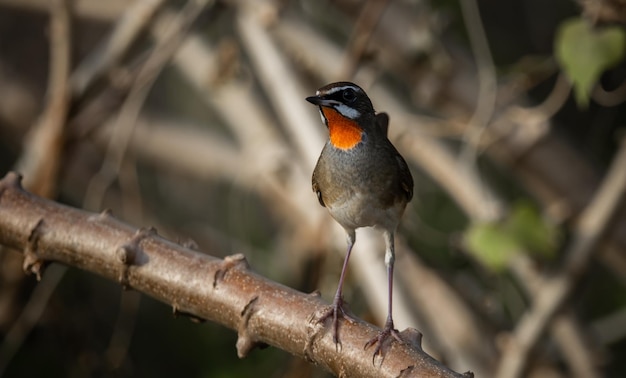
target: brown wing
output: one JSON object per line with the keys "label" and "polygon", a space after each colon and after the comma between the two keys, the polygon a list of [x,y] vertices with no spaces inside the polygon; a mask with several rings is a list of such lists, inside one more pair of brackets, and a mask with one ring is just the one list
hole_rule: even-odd
{"label": "brown wing", "polygon": [[326,206],[323,200],[321,191],[319,190],[318,183],[316,177],[316,171],[318,170],[314,170],[312,177],[312,189],[316,194],[319,202],[321,206],[325,207]]}
{"label": "brown wing", "polygon": [[383,132],[383,133],[386,137],[388,133],[389,117],[386,113],[382,112],[376,114],[376,122],[379,127]]}
{"label": "brown wing", "polygon": [[[400,168],[400,185],[408,203],[413,197],[413,177],[406,162],[390,141],[391,146],[392,146],[396,156],[396,161],[398,164],[398,168]],[[384,112],[376,114],[376,123],[380,128],[386,136],[389,129],[389,116]]]}
{"label": "brown wing", "polygon": [[[401,184],[401,187],[405,194],[407,201],[411,201],[413,194],[414,182],[408,166],[404,159],[395,148],[395,146],[392,148],[395,152],[395,157],[399,168]],[[376,122],[379,127],[383,132],[386,137],[388,133],[389,121],[389,117],[386,113],[382,112],[376,114]]]}
{"label": "brown wing", "polygon": [[405,194],[408,203],[412,199],[413,195],[414,182],[408,166],[406,162],[402,156],[397,152],[396,157],[400,171],[401,187]]}

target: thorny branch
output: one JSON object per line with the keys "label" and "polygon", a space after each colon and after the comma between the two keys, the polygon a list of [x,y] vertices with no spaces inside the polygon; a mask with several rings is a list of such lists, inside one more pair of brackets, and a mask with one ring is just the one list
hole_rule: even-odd
{"label": "thorny branch", "polygon": [[276,346],[324,367],[338,375],[366,377],[396,376],[411,377],[461,377],[421,351],[415,331],[403,330],[404,344],[392,342],[382,360],[371,363],[371,351],[364,350],[363,346],[376,332],[375,327],[361,321],[341,323],[341,348],[337,348],[323,327],[315,325],[314,316],[326,305],[318,296],[300,293],[251,272],[243,255],[235,255],[222,260],[177,245],[158,236],[154,229],[137,230],[113,218],[109,212],[95,214],[57,204],[26,192],[20,187],[21,176],[11,172],[0,182],[0,243],[23,251],[29,255],[26,270],[40,275],[44,263],[58,262],[89,271],[151,296],[171,305],[175,313],[183,313],[219,323],[238,332],[237,353],[244,358],[254,347],[264,344]]}

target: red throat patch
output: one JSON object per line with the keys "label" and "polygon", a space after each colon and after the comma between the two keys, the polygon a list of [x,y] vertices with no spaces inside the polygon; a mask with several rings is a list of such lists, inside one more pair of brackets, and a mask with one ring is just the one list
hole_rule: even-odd
{"label": "red throat patch", "polygon": [[331,144],[337,148],[344,149],[351,149],[362,140],[362,129],[356,122],[345,117],[335,110],[331,108],[322,107],[323,113],[327,121],[328,125],[330,140]]}

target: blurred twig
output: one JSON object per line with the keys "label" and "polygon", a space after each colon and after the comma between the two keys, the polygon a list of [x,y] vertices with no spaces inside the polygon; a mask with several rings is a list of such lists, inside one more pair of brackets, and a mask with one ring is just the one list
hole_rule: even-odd
{"label": "blurred twig", "polygon": [[245,45],[258,74],[258,78],[268,94],[269,100],[273,105],[283,123],[305,160],[306,164],[312,166],[317,159],[323,143],[321,128],[312,122],[311,117],[302,116],[312,110],[302,99],[308,93],[302,89],[297,78],[278,48],[269,35],[259,19],[259,15],[254,13],[246,7],[240,10],[237,22],[238,31]]}
{"label": "blurred twig", "polygon": [[62,158],[65,123],[71,98],[68,82],[71,60],[71,48],[70,11],[66,0],[56,0],[51,3],[50,10],[50,66],[48,83],[47,104],[42,114],[27,136],[23,152],[16,166],[17,170],[29,175],[24,185],[39,195],[46,197],[51,197],[55,195],[57,177]]}
{"label": "blurred twig", "polygon": [[[515,150],[519,150],[522,153],[529,150],[538,143],[547,135],[550,130],[550,120],[561,109],[568,98],[571,90],[571,86],[565,75],[559,74],[552,90],[543,102],[538,105],[531,107],[524,107],[513,104],[504,109],[504,113],[494,119],[481,143],[481,149],[488,150],[505,139],[507,144],[511,145],[515,145]],[[522,131],[520,125],[524,126]]]}
{"label": "blurred twig", "polygon": [[345,78],[351,78],[355,73],[359,63],[366,51],[368,43],[390,0],[368,0],[362,9],[354,25],[343,60],[339,76]]}
{"label": "blurred twig", "polygon": [[[82,0],[74,0],[72,3],[72,7],[73,13],[81,17],[85,17],[100,20],[105,20],[109,21],[114,19],[123,13],[128,7],[128,0],[110,0],[104,1]],[[0,4],[32,10],[40,10],[48,8],[49,0],[0,0]]]}
{"label": "blurred twig", "polygon": [[[310,221],[322,211],[310,211],[299,197],[310,194],[310,183],[305,183],[300,159],[293,159],[289,145],[281,136],[267,109],[261,105],[247,82],[234,78],[227,83],[210,86],[219,70],[216,50],[204,42],[197,33],[192,33],[182,44],[173,62],[186,80],[198,93],[200,99],[217,112],[218,116],[224,120],[236,139],[236,143],[231,143],[209,132],[195,132],[190,130],[182,132],[183,139],[188,136],[195,139],[199,142],[194,144],[191,140],[178,144],[181,152],[185,150],[185,143],[189,143],[190,148],[198,147],[197,154],[180,154],[169,163],[183,164],[176,169],[186,170],[185,166],[190,166],[202,178],[213,172],[212,167],[220,171],[223,178],[243,185],[248,189],[256,190],[271,203],[271,208],[278,210],[285,219],[297,220],[300,227],[311,227]],[[162,31],[162,21],[159,17],[151,30],[154,36],[158,36]],[[171,143],[177,143],[173,132]],[[142,149],[144,145],[140,142],[136,145]],[[194,158],[207,155],[205,159]],[[192,158],[195,163],[190,165]]]}
{"label": "blurred twig", "polygon": [[155,47],[153,51],[139,71],[128,96],[119,113],[103,164],[100,170],[92,179],[85,194],[84,207],[88,209],[98,209],[105,192],[119,174],[136,121],[146,98],[159,74],[178,48],[183,38],[193,22],[199,15],[212,1],[208,0],[190,0],[177,18],[173,20],[165,36]]}
{"label": "blurred twig", "polygon": [[139,0],[131,4],[124,12],[122,16],[116,23],[112,31],[104,43],[99,46],[84,59],[72,74],[71,81],[73,96],[80,97],[91,84],[99,77],[120,61],[131,45],[144,30],[154,14],[164,2],[164,0]]}
{"label": "blurred twig", "polygon": [[597,84],[594,88],[592,93],[592,97],[594,101],[603,106],[609,107],[616,106],[626,101],[626,79],[616,88],[610,91],[604,89],[601,84]]}
{"label": "blurred twig", "polygon": [[67,270],[67,266],[52,266],[47,273],[41,280],[39,284],[32,292],[26,305],[23,307],[19,316],[5,335],[0,348],[0,377],[2,377],[15,354],[19,351],[27,337],[38,322],[46,308],[52,295],[64,276]]}
{"label": "blurred twig", "polygon": [[464,137],[464,145],[459,158],[470,176],[475,176],[473,180],[480,180],[480,175],[476,167],[477,150],[482,136],[495,111],[497,90],[497,79],[494,62],[480,15],[477,0],[467,0],[460,3],[467,33],[476,63],[476,68],[478,72],[478,90],[476,107],[469,121]]}
{"label": "blurred twig", "polygon": [[562,306],[580,277],[585,271],[588,262],[597,248],[604,235],[608,232],[608,227],[623,200],[626,189],[626,139],[624,139],[607,175],[591,202],[582,214],[574,229],[574,236],[566,255],[566,260],[562,268],[551,277],[545,277],[542,288],[534,300],[533,305],[518,323],[512,338],[505,348],[498,370],[497,376],[510,378],[520,376],[525,366],[529,353],[552,319],[554,315]]}
{"label": "blurred twig", "polygon": [[111,370],[119,369],[127,356],[136,324],[142,295],[138,292],[124,291],[121,296],[120,303],[120,308],[118,312],[118,316],[106,352],[106,360]]}
{"label": "blurred twig", "polygon": [[[589,344],[585,339],[583,330],[571,309],[566,308],[560,313],[555,315],[555,319],[549,326],[551,336],[558,345],[569,366],[571,376],[583,378],[592,378],[601,376],[598,370],[598,364],[595,360]],[[543,278],[537,271],[535,264],[529,257],[529,253],[525,253],[518,256],[510,262],[509,268],[516,276],[519,283],[531,299],[531,301],[538,297],[543,289]]]}
{"label": "blurred twig", "polygon": [[566,77],[562,72],[557,77],[557,79],[551,92],[542,103],[531,108],[525,108],[526,114],[542,117],[538,119],[536,117],[533,121],[538,123],[547,121],[555,115],[562,108],[569,96],[571,89],[571,85]]}

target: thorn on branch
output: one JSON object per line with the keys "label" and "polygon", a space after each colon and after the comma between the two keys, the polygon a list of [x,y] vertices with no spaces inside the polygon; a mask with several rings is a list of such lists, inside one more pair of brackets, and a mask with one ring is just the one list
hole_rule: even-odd
{"label": "thorn on branch", "polygon": [[201,318],[191,313],[185,312],[180,310],[178,304],[174,303],[172,307],[173,312],[173,316],[176,318],[179,316],[183,316],[188,317],[190,321],[194,323],[198,323],[198,324],[206,322],[206,319]]}
{"label": "thorn on branch", "polygon": [[221,264],[221,268],[216,271],[214,278],[213,284],[213,288],[216,288],[219,281],[223,280],[225,276],[230,269],[236,268],[247,269],[249,268],[249,264],[247,260],[243,254],[240,253],[225,257]]}
{"label": "thorn on branch", "polygon": [[242,319],[238,328],[238,339],[236,345],[238,357],[243,358],[247,356],[250,351],[256,347],[263,348],[268,346],[264,343],[260,343],[253,338],[248,330],[248,326],[249,320],[255,311],[255,304],[260,297],[257,295],[250,299],[241,312]]}
{"label": "thorn on branch", "polygon": [[185,240],[178,243],[184,247],[193,250],[198,250],[199,248],[198,244],[193,240],[188,238],[188,239]]}
{"label": "thorn on branch", "polygon": [[247,326],[249,319],[254,311],[253,307],[255,303],[259,298],[258,294],[257,296],[255,296],[251,299],[248,302],[244,307],[244,308],[241,312],[242,320],[246,323],[243,325]]}
{"label": "thorn on branch", "polygon": [[12,186],[22,188],[21,182],[23,177],[22,174],[14,171],[9,171],[5,177],[5,179],[11,187]]}
{"label": "thorn on branch", "polygon": [[423,351],[422,347],[422,343],[423,335],[420,331],[414,328],[410,327],[400,332],[400,338],[406,343],[417,349]]}
{"label": "thorn on branch", "polygon": [[112,216],[112,210],[110,209],[104,209],[103,211],[96,215],[90,215],[88,218],[89,221],[100,221],[111,218]]}
{"label": "thorn on branch", "polygon": [[416,365],[411,365],[402,370],[398,376],[398,378],[407,377],[412,377],[415,372]]}
{"label": "thorn on branch", "polygon": [[[421,344],[423,336],[421,332],[414,328],[409,327],[399,333],[395,330],[391,330],[390,334],[397,342],[409,345],[421,351],[423,351]],[[366,343],[364,349],[366,349],[378,342],[378,345],[372,357],[372,364],[375,365],[376,356],[380,358],[380,367],[383,363],[385,358],[384,344],[386,342],[385,337],[380,335]],[[392,344],[389,348],[393,348]]]}
{"label": "thorn on branch", "polygon": [[[24,252],[24,256],[23,269],[26,274],[35,274],[38,281],[41,281],[41,277],[46,264],[44,260],[39,257],[37,253],[39,240],[44,232],[44,222],[43,218],[40,218],[32,230],[28,238],[28,243]],[[19,186],[19,181],[17,181],[17,182]]]}
{"label": "thorn on branch", "polygon": [[[142,253],[140,246],[141,241],[147,237],[151,237],[157,234],[155,228],[152,227],[148,228],[142,228],[136,231],[130,241],[117,249],[116,254],[117,259],[123,264],[118,280],[125,290],[129,287],[128,280],[129,270],[131,266],[140,265]],[[106,211],[98,216],[109,216]]]}
{"label": "thorn on branch", "polygon": [[22,175],[19,173],[10,170],[0,182],[0,197],[2,197],[4,191],[9,188],[15,188],[22,189],[21,183],[22,179]]}
{"label": "thorn on branch", "polygon": [[[306,340],[303,352],[304,357],[308,362],[314,363],[315,361],[313,357],[311,357],[315,355],[313,348],[315,341],[324,335],[325,326],[325,322],[320,322],[316,321],[321,317],[321,312],[323,310],[318,310],[311,313],[307,320],[308,330],[307,334],[308,334],[307,340]],[[318,289],[310,294],[311,296],[318,297],[320,296]],[[335,344],[337,352],[341,349],[341,343],[339,342]]]}

